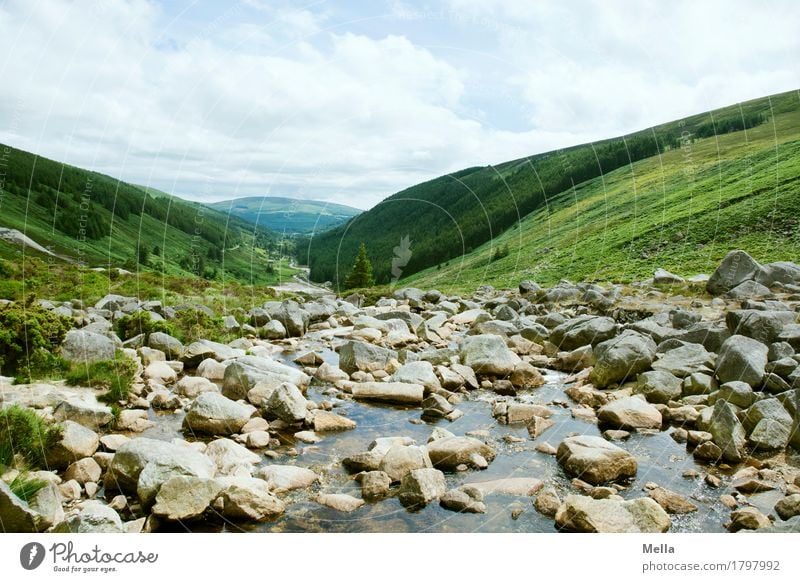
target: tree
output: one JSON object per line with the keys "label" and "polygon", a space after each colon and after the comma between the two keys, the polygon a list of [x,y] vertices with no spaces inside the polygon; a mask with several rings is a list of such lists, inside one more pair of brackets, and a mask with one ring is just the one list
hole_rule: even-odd
{"label": "tree", "polygon": [[155,256],[159,256],[161,255],[161,251],[160,246],[156,245],[157,246],[154,246],[152,253]]}
{"label": "tree", "polygon": [[345,288],[349,289],[369,287],[373,286],[375,282],[373,275],[373,267],[367,255],[366,246],[361,242],[359,251],[351,271],[345,282]]}
{"label": "tree", "polygon": [[138,247],[138,263],[142,265],[147,265],[149,258],[149,250],[144,244],[140,243]]}

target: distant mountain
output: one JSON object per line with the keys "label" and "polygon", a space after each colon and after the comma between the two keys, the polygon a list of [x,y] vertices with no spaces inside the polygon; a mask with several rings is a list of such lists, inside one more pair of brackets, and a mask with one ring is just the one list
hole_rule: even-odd
{"label": "distant mountain", "polygon": [[209,204],[210,207],[220,212],[229,213],[277,233],[302,234],[317,232],[341,225],[362,212],[358,209],[343,205],[319,201],[301,200],[282,197],[265,197],[241,198]]}

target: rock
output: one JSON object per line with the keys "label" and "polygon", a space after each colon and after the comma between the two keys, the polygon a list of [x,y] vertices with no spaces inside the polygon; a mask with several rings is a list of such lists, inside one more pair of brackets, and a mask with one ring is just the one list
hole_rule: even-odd
{"label": "rock", "polygon": [[666,372],[683,379],[691,374],[709,372],[713,370],[715,361],[714,357],[704,346],[697,343],[687,343],[683,345],[669,350],[658,356],[652,365],[653,370]]}
{"label": "rock", "polygon": [[783,520],[788,520],[795,516],[800,515],[800,494],[791,494],[793,495],[788,495],[777,502],[775,506],[775,510],[778,516]]}
{"label": "rock", "polygon": [[755,281],[745,281],[725,294],[728,298],[741,300],[762,297],[767,297],[771,295],[769,288]]}
{"label": "rock", "polygon": [[279,320],[270,320],[262,326],[258,328],[258,333],[259,337],[270,340],[278,340],[287,337],[288,333],[285,326]]}
{"label": "rock", "polygon": [[708,441],[702,443],[695,448],[693,455],[697,460],[710,462],[714,463],[719,461],[722,457],[722,449],[712,441]]}
{"label": "rock", "polygon": [[173,475],[179,475],[212,478],[217,470],[214,462],[204,455],[189,447],[147,438],[135,438],[124,444],[116,453],[106,475],[106,492],[116,491],[138,494],[143,503],[148,504],[154,499],[161,485]]}
{"label": "rock", "polygon": [[378,500],[388,496],[392,480],[384,471],[369,471],[361,474],[361,480],[362,496],[368,500]]}
{"label": "rock", "polygon": [[609,499],[594,499],[590,497],[578,495],[568,495],[556,514],[556,523],[558,527],[567,531],[597,533],[662,533],[668,531],[671,525],[671,518],[657,502],[649,498],[641,498],[625,501]]}
{"label": "rock", "polygon": [[523,361],[516,366],[510,377],[512,385],[521,389],[529,389],[536,388],[545,384],[545,379],[539,370],[531,364]]}
{"label": "rock", "polygon": [[594,347],[594,366],[588,378],[595,386],[602,388],[634,378],[640,373],[650,368],[656,353],[656,344],[651,338],[630,330],[627,330],[620,335],[602,342]]}
{"label": "rock", "polygon": [[285,510],[285,504],[271,493],[267,483],[260,479],[252,478],[230,477],[217,480],[222,484],[222,490],[216,501],[222,504],[222,515],[230,519],[245,521],[264,521],[281,515]]}
{"label": "rock", "polygon": [[288,383],[282,383],[273,391],[266,405],[266,414],[267,418],[275,418],[290,424],[301,422],[305,419],[308,412],[307,407],[308,402],[301,392],[295,385]]}
{"label": "rock", "polygon": [[341,369],[326,362],[323,362],[318,368],[314,376],[314,377],[322,382],[325,382],[333,384],[340,382],[349,380],[349,375]]}
{"label": "rock", "polygon": [[510,477],[480,482],[470,482],[465,484],[476,489],[485,497],[494,494],[517,496],[532,496],[542,489],[544,485],[540,479],[529,477]]}
{"label": "rock", "polygon": [[709,394],[716,390],[718,384],[715,378],[708,374],[696,372],[689,375],[683,380],[682,393],[683,397]]}
{"label": "rock", "polygon": [[98,501],[87,501],[83,503],[79,513],[70,516],[54,528],[54,533],[123,533],[122,521],[116,511]]}
{"label": "rock", "polygon": [[220,390],[218,386],[205,377],[183,376],[177,383],[175,388],[178,395],[188,398],[195,398],[200,394],[206,392],[219,392]]}
{"label": "rock", "polygon": [[165,385],[173,383],[177,378],[177,373],[165,362],[159,360],[148,365],[145,369],[143,375],[145,379],[149,379]]}
{"label": "rock", "polygon": [[438,394],[430,394],[422,403],[423,410],[422,414],[423,418],[443,418],[452,412],[454,408],[444,397]]}
{"label": "rock", "polygon": [[351,374],[357,371],[372,372],[379,370],[384,370],[389,366],[389,362],[393,359],[397,359],[397,353],[393,350],[391,350],[359,341],[351,340],[342,345],[339,351],[339,355],[340,359],[339,366],[344,372]]}
{"label": "rock", "polygon": [[72,421],[64,421],[62,425],[61,438],[51,449],[45,451],[46,461],[51,468],[58,469],[65,468],[75,461],[91,456],[96,452],[99,445],[99,435],[92,430]]}
{"label": "rock", "polygon": [[162,485],[155,499],[155,504],[152,509],[153,515],[168,521],[188,521],[196,519],[202,516],[219,494],[222,488],[221,484],[215,479],[182,476],[178,475],[170,478]]}
{"label": "rock", "polygon": [[482,498],[477,499],[468,493],[472,491],[469,487],[464,489],[453,489],[446,492],[440,499],[440,504],[443,508],[460,513],[486,513],[486,506],[481,500]]}
{"label": "rock", "polygon": [[729,252],[715,271],[711,276],[706,286],[708,293],[712,295],[720,295],[729,291],[744,282],[755,279],[761,270],[761,265],[743,250],[735,250]]}
{"label": "rock", "polygon": [[[211,381],[222,381],[224,378],[225,371],[227,367],[226,365],[208,357],[202,360],[197,366],[196,374]],[[191,348],[191,344],[187,349]],[[187,356],[184,353],[184,358]]]}
{"label": "rock", "polygon": [[402,366],[391,376],[391,381],[396,382],[415,384],[421,384],[429,392],[435,392],[441,389],[441,385],[431,363],[426,361],[416,361],[407,363]]}
{"label": "rock", "polygon": [[617,429],[627,430],[644,429],[660,429],[662,425],[662,416],[658,409],[641,398],[637,397],[624,397],[610,402],[599,409],[597,413],[597,417],[601,424]]}
{"label": "rock", "polygon": [[342,512],[353,512],[365,504],[364,500],[356,498],[346,494],[325,494],[318,496],[317,501],[320,504]]}
{"label": "rock", "polygon": [[685,497],[675,492],[659,486],[654,483],[647,483],[644,487],[649,497],[653,499],[669,514],[684,514],[691,513],[698,510],[697,506]]}
{"label": "rock", "polygon": [[319,480],[319,476],[311,470],[306,468],[288,465],[268,465],[257,470],[255,476],[266,481],[270,490],[276,493],[281,493],[294,490],[307,488],[311,486]]}
{"label": "rock", "polygon": [[582,315],[557,326],[551,331],[549,341],[563,351],[571,351],[583,346],[590,345],[594,346],[611,338],[616,334],[616,324],[612,318],[587,315]]}
{"label": "rock", "polygon": [[634,394],[640,394],[644,396],[647,401],[653,403],[666,404],[671,400],[679,400],[683,393],[683,383],[680,379],[668,372],[660,370],[654,370],[639,374],[636,385],[634,388]]}
{"label": "rock", "polygon": [[183,429],[195,433],[214,435],[229,435],[238,433],[253,415],[254,410],[250,407],[233,401],[220,394],[213,392],[206,392],[199,395],[187,410],[183,423]]}
{"label": "rock", "polygon": [[169,360],[176,360],[180,358],[183,351],[183,345],[178,339],[173,337],[168,334],[161,332],[151,332],[148,338],[148,343],[149,347],[163,352]]}
{"label": "rock", "polygon": [[116,348],[114,342],[107,336],[89,331],[72,329],[66,335],[61,347],[61,356],[72,362],[83,364],[88,364],[104,360],[113,360],[115,355]]}
{"label": "rock", "polygon": [[[220,343],[203,339],[191,343],[183,349],[180,359],[187,368],[191,368],[198,367],[198,373],[205,376],[200,369],[200,364],[207,360],[212,360],[218,363],[243,357],[245,354],[245,350],[236,348]],[[210,379],[223,379],[221,378],[209,378]]]}
{"label": "rock", "polygon": [[742,460],[744,453],[746,436],[745,429],[739,421],[731,405],[724,401],[717,401],[713,409],[708,430],[712,435],[713,441],[722,450],[722,458],[730,462],[738,462]]}
{"label": "rock", "polygon": [[34,533],[40,530],[39,522],[40,518],[39,514],[13,493],[9,486],[0,478],[0,530],[4,533]]}
{"label": "rock", "polygon": [[440,498],[446,491],[446,486],[444,473],[437,469],[431,468],[414,469],[406,474],[402,479],[398,496],[402,504],[407,507],[411,507],[422,506]]}
{"label": "rock", "polygon": [[653,280],[654,285],[683,285],[687,282],[683,278],[668,271],[662,268],[659,268],[654,271]]}
{"label": "rock", "polygon": [[302,388],[308,385],[310,381],[310,377],[296,369],[292,367],[265,357],[251,356],[245,356],[238,359],[226,367],[223,382],[223,395],[233,400],[240,400],[246,398],[249,391],[258,384],[263,383],[270,387],[276,387],[285,382]]}
{"label": "rock", "polygon": [[769,418],[765,418],[760,420],[748,437],[748,440],[755,450],[782,450],[788,445],[791,425],[784,424],[777,420]]}
{"label": "rock", "polygon": [[550,419],[537,416],[535,416],[527,422],[527,427],[529,435],[532,439],[536,439],[548,429],[555,425],[554,421]]}
{"label": "rock", "polygon": [[754,403],[756,396],[751,386],[745,382],[735,381],[731,381],[720,386],[719,390],[716,394],[715,400],[723,400],[731,404],[740,408],[747,408]]}
{"label": "rock", "polygon": [[156,425],[154,422],[149,420],[148,415],[146,410],[122,410],[115,424],[115,429],[119,430],[135,432],[142,432]]}
{"label": "rock", "polygon": [[278,304],[280,305],[270,311],[270,315],[276,320],[283,324],[289,337],[302,337],[307,331],[310,319],[309,313],[302,309],[296,301],[292,300],[286,300]]}
{"label": "rock", "polygon": [[74,462],[67,469],[64,474],[64,480],[69,480],[73,479],[82,485],[84,485],[89,482],[98,482],[102,474],[102,470],[99,464],[91,457],[87,457]]}
{"label": "rock", "polygon": [[728,528],[731,532],[736,532],[742,530],[754,530],[771,527],[772,523],[767,516],[754,507],[745,507],[731,513],[731,522]]}
{"label": "rock", "polygon": [[726,324],[732,335],[736,334],[749,337],[765,344],[770,344],[777,341],[786,325],[795,323],[796,314],[791,311],[768,311],[752,309],[728,311],[726,317]]}
{"label": "rock", "polygon": [[555,517],[562,502],[554,488],[548,487],[539,493],[536,498],[534,504],[535,509],[541,514],[552,519]]}
{"label": "rock", "polygon": [[394,382],[364,382],[352,384],[352,394],[354,398],[364,400],[372,400],[402,404],[421,404],[424,394],[424,386],[417,384],[413,384]]}
{"label": "rock", "polygon": [[406,474],[413,470],[432,467],[432,461],[425,447],[409,446],[405,446],[397,444],[388,449],[383,456],[379,465],[380,470],[387,474],[393,482],[400,482]]}
{"label": "rock", "polygon": [[253,466],[261,462],[261,456],[251,452],[241,445],[227,438],[222,438],[213,441],[206,446],[205,455],[213,461],[217,468],[217,474],[222,475],[233,475],[242,474],[249,476]]}
{"label": "rock", "polygon": [[479,457],[490,463],[495,457],[496,453],[492,447],[476,439],[469,437],[449,437],[437,440],[427,445],[429,457],[434,467],[447,471],[454,471],[458,465],[464,464],[470,466],[481,464]]}
{"label": "rock", "polygon": [[767,398],[757,402],[744,411],[742,418],[742,423],[746,432],[752,433],[757,425],[764,419],[770,419],[779,423],[789,429],[792,425],[792,417],[777,398]]}
{"label": "rock", "polygon": [[725,383],[733,381],[742,381],[753,387],[759,387],[764,377],[768,351],[767,346],[753,339],[738,335],[733,335],[722,344],[716,367],[716,372],[720,382]]}
{"label": "rock", "polygon": [[314,431],[318,433],[325,432],[333,432],[354,429],[357,425],[355,421],[335,413],[323,410],[314,410],[312,423]]}
{"label": "rock", "polygon": [[560,445],[557,451],[557,459],[567,473],[595,485],[635,476],[637,469],[636,459],[629,453],[623,449],[606,441],[600,437],[584,435],[566,438]]}
{"label": "rock", "polygon": [[514,369],[521,363],[520,358],[507,347],[503,338],[495,335],[476,335],[465,338],[459,345],[460,356],[462,364],[471,368],[479,375],[507,376],[513,373]]}
{"label": "rock", "polygon": [[53,415],[57,422],[72,421],[91,429],[98,429],[107,425],[115,418],[110,407],[94,402],[76,399],[69,399],[61,402],[56,408]]}

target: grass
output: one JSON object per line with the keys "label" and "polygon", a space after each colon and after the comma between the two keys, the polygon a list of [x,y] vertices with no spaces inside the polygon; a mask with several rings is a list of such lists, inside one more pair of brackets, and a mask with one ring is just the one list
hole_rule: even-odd
{"label": "grass", "polygon": [[[40,468],[46,466],[45,458],[47,450],[56,444],[61,434],[61,428],[57,425],[46,421],[38,416],[33,410],[14,405],[0,410],[0,466],[22,468]],[[23,467],[17,467],[17,459],[18,455],[23,461]]]}
{"label": "grass", "polygon": [[[729,249],[742,248],[761,261],[797,260],[800,242],[800,112],[794,111],[776,115],[770,122],[745,131],[684,143],[682,147],[631,165],[578,185],[548,200],[547,206],[523,218],[516,226],[468,254],[402,280],[399,285],[438,289],[450,293],[473,292],[481,283],[510,289],[526,278],[549,286],[564,278],[577,281],[626,282],[648,278],[658,266],[684,276],[712,272]],[[493,261],[507,245],[509,255]]]}
{"label": "grass", "polygon": [[118,351],[114,360],[107,360],[86,364],[75,364],[65,376],[68,385],[79,385],[101,389],[105,392],[99,396],[98,400],[109,403],[114,403],[127,401],[137,368],[137,363]]}
{"label": "grass", "polygon": [[48,483],[44,480],[33,478],[28,473],[23,472],[16,476],[9,486],[11,490],[15,495],[26,503],[30,503],[35,497]]}

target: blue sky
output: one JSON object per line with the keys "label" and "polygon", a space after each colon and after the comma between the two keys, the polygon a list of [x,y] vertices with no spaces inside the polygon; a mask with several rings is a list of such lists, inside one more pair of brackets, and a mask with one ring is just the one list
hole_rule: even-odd
{"label": "blue sky", "polygon": [[543,151],[617,135],[719,106],[800,87],[800,12],[792,2],[630,2],[614,1],[532,2],[528,0],[354,1],[291,2],[252,0],[238,2],[118,0],[65,2],[58,0],[9,0],[0,3],[0,142],[193,199],[210,201],[267,194],[332,201],[367,208],[408,185],[469,166],[495,163]]}

